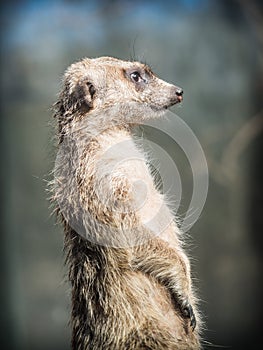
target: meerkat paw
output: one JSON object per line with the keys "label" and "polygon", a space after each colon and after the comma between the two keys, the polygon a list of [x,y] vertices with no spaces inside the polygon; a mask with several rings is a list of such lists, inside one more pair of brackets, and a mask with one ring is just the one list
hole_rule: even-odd
{"label": "meerkat paw", "polygon": [[186,300],[182,302],[180,306],[181,308],[182,313],[185,318],[189,318],[190,320],[190,325],[193,331],[195,329],[196,325],[196,318],[193,309],[191,305],[188,301],[187,298]]}

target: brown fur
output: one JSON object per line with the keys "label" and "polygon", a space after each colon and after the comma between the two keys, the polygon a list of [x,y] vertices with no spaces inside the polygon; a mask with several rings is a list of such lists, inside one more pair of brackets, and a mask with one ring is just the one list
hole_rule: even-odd
{"label": "brown fur", "polygon": [[[69,277],[72,287],[72,348],[81,350],[168,349],[200,349],[199,336],[200,323],[190,277],[190,264],[182,248],[179,230],[165,202],[165,197],[158,192],[146,164],[145,156],[132,139],[130,127],[147,119],[160,117],[166,108],[181,101],[181,93],[176,86],[166,83],[155,76],[148,66],[135,62],[127,62],[107,57],[95,59],[85,59],[70,66],[66,72],[61,93],[55,107],[55,114],[59,127],[59,146],[52,186],[54,202],[64,225],[66,260],[69,267]],[[148,190],[142,206],[137,204],[143,193],[144,186]],[[152,213],[156,213],[154,220],[150,220]]]}

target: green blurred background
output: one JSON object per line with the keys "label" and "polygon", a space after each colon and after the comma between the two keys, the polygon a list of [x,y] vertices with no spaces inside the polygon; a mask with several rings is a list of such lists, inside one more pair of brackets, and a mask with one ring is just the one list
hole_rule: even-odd
{"label": "green blurred background", "polygon": [[[202,215],[191,230],[189,250],[193,260],[193,272],[201,300],[201,307],[206,325],[204,341],[231,349],[258,349],[262,318],[262,217],[263,213],[262,196],[263,72],[263,20],[262,1],[228,0],[193,0],[155,1],[102,0],[98,1],[10,1],[1,5],[1,122],[0,147],[2,163],[1,170],[1,218],[0,255],[1,277],[1,349],[53,350],[69,349],[70,332],[68,325],[70,308],[69,287],[65,281],[66,270],[63,266],[63,230],[56,225],[47,201],[46,185],[55,157],[53,120],[50,106],[55,102],[63,72],[69,64],[85,56],[91,57],[110,55],[124,59],[136,59],[146,61],[160,77],[184,87],[185,93],[183,105],[173,110],[191,127],[202,145],[208,162],[210,178],[208,197]],[[184,196],[180,211],[185,213],[191,185],[191,177],[178,156],[178,168],[182,173]],[[205,349],[215,348],[206,344]]]}

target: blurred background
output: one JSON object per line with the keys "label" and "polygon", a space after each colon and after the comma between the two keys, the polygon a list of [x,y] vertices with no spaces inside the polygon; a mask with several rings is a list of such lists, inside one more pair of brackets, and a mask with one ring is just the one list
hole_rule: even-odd
{"label": "blurred background", "polygon": [[[92,57],[108,55],[124,59],[136,59],[148,62],[158,75],[183,87],[185,92],[183,105],[173,110],[190,126],[202,145],[209,167],[209,190],[205,207],[199,220],[191,229],[189,251],[193,259],[193,273],[201,301],[201,308],[206,325],[204,336],[204,348],[258,349],[262,322],[262,224],[263,206],[262,201],[263,85],[263,9],[261,0],[179,0],[169,1],[88,0],[84,1],[9,1],[1,4],[1,120],[0,149],[2,162],[1,173],[0,265],[1,269],[1,348],[16,350],[69,349],[70,335],[68,324],[70,310],[69,287],[65,281],[66,270],[63,265],[63,235],[61,227],[56,225],[47,201],[46,184],[55,159],[54,130],[50,108],[55,101],[63,72],[69,64],[85,56]],[[192,184],[183,160],[178,156],[178,168],[182,175],[184,189],[181,213],[185,213]]]}

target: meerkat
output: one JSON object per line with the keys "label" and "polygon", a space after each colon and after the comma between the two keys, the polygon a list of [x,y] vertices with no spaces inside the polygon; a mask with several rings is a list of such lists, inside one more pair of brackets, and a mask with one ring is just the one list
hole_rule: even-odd
{"label": "meerkat", "polygon": [[200,322],[191,280],[189,260],[182,247],[180,231],[163,195],[157,190],[144,153],[133,139],[132,127],[149,119],[162,117],[166,109],[182,100],[183,90],[158,78],[147,65],[137,62],[124,61],[109,57],[86,58],[70,66],[65,72],[62,89],[55,107],[55,115],[58,125],[58,149],[52,184],[52,199],[64,226],[66,259],[69,269],[69,279],[72,289],[72,304],[71,319],[72,337],[71,344],[73,349],[85,350],[164,349],[200,349],[199,326]]}

